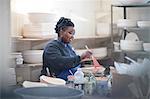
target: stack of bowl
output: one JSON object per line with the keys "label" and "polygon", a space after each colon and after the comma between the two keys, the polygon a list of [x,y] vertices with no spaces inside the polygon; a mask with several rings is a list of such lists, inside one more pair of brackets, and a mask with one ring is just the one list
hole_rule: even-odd
{"label": "stack of bowl", "polygon": [[119,21],[118,19],[117,25],[118,27],[123,28],[137,27],[137,25],[136,20],[126,19],[120,19]]}
{"label": "stack of bowl", "polygon": [[137,35],[137,34],[132,32],[132,33],[127,34],[126,38],[124,39],[126,40],[120,40],[120,46],[121,50],[132,51],[139,51],[143,50],[143,41],[140,41]]}
{"label": "stack of bowl", "polygon": [[26,50],[22,52],[23,58],[25,63],[32,63],[30,64],[42,63],[42,58],[43,50]]}
{"label": "stack of bowl", "polygon": [[150,43],[143,43],[144,51],[146,51],[150,52]]}
{"label": "stack of bowl", "polygon": [[24,37],[33,38],[42,38],[49,37],[54,31],[54,24],[55,14],[49,13],[28,13],[28,17],[31,23],[29,24],[25,24],[23,30],[23,35]]}

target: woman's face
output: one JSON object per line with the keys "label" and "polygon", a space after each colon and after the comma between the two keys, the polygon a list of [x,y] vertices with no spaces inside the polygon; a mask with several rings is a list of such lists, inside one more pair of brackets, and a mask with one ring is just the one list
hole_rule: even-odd
{"label": "woman's face", "polygon": [[60,37],[61,37],[64,43],[68,43],[72,41],[74,38],[75,31],[74,28],[75,27],[69,26],[64,30],[63,30]]}

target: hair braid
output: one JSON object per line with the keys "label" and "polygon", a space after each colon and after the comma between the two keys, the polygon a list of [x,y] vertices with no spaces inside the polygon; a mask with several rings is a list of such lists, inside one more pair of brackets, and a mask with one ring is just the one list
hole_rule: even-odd
{"label": "hair braid", "polygon": [[73,26],[74,28],[74,23],[70,20],[72,19],[61,17],[57,23],[55,28],[55,32],[58,33],[61,31],[59,30],[64,30],[65,28],[69,26]]}

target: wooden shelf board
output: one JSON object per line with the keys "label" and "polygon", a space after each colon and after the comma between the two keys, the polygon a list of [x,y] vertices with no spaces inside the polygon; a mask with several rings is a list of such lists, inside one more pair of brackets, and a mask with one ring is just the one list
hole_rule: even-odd
{"label": "wooden shelf board", "polygon": [[114,52],[123,53],[127,53],[140,54],[146,54],[150,53],[150,52],[144,51],[130,51],[118,50],[119,51],[112,51]]}
{"label": "wooden shelf board", "polygon": [[16,65],[16,67],[42,67],[42,63],[34,64],[29,64],[25,63],[25,64]]}
{"label": "wooden shelf board", "polygon": [[116,7],[150,7],[150,4],[130,4],[126,5],[120,4],[121,5],[115,4],[111,6]]}

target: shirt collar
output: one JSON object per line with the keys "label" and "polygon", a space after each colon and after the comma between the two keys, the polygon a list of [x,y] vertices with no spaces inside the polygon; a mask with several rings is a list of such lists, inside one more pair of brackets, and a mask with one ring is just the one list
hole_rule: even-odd
{"label": "shirt collar", "polygon": [[71,44],[69,43],[67,44],[63,42],[60,38],[56,39],[63,45],[66,47],[69,45]]}

